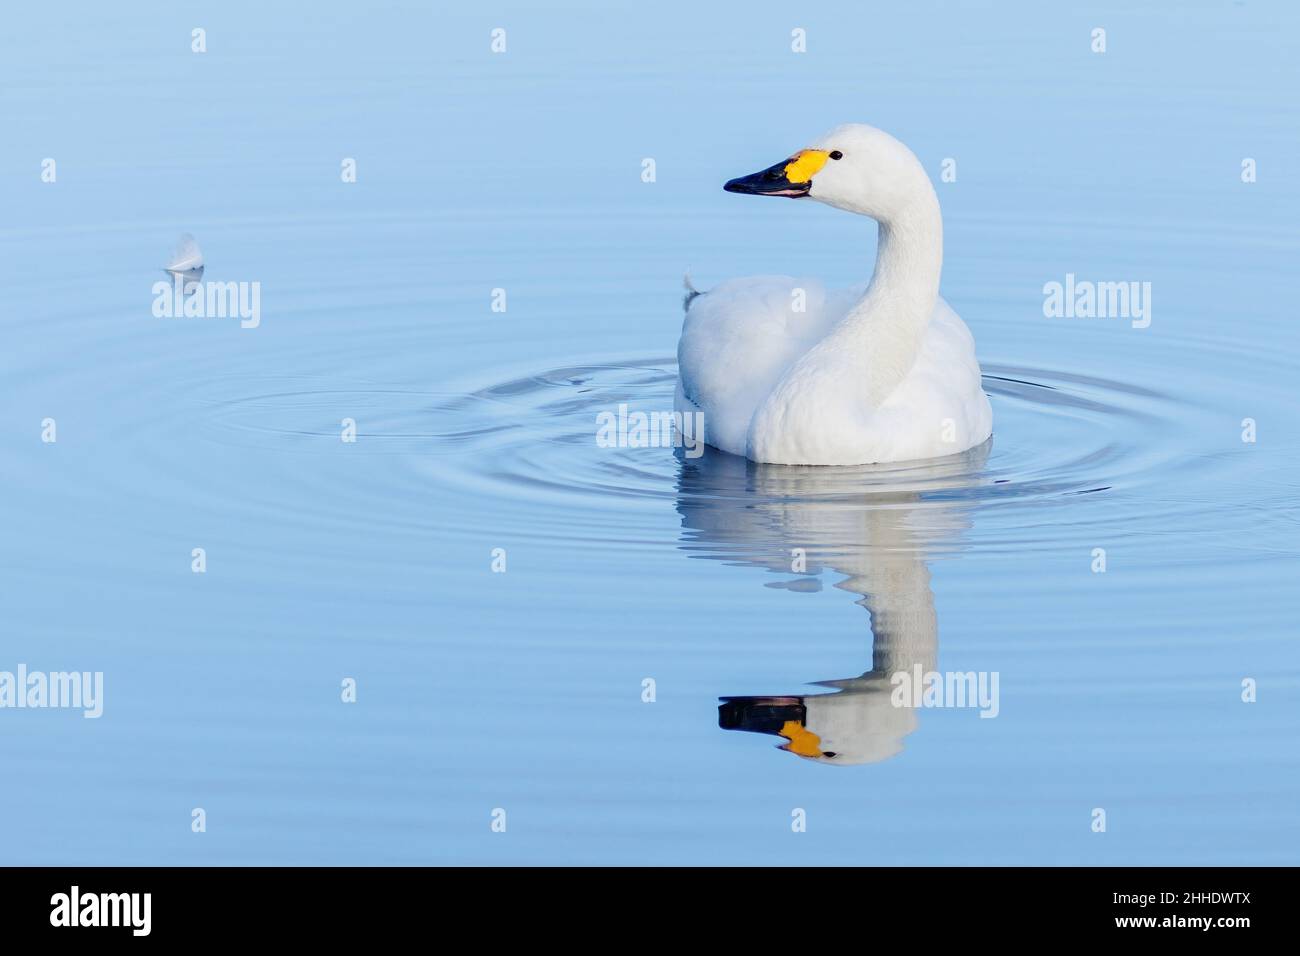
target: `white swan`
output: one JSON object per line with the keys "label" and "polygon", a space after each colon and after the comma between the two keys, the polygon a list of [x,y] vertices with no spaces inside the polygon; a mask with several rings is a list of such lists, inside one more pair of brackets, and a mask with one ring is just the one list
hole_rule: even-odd
{"label": "white swan", "polygon": [[702,412],[706,443],[727,452],[770,464],[848,465],[930,458],[960,453],[985,441],[991,435],[992,415],[968,327],[938,294],[942,257],[942,219],[935,191],[916,156],[898,140],[875,128],[852,123],[832,130],[813,146],[762,172],[727,182],[726,191],[810,199],[876,219],[880,229],[875,272],[868,285],[827,293],[818,281],[783,277],[732,279],[703,294],[691,289],[678,351],[679,377],[675,403],[678,412]]}

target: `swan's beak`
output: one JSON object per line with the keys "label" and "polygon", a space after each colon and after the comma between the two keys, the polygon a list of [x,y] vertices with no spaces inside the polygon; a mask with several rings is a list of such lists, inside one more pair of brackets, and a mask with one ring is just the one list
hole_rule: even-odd
{"label": "swan's beak", "polygon": [[806,727],[807,711],[803,697],[725,697],[719,707],[719,725],[722,729],[755,732],[783,737],[786,741],[779,749],[812,759],[835,757],[835,753],[823,750],[819,736]]}
{"label": "swan's beak", "polygon": [[796,198],[808,195],[812,186],[812,178],[826,162],[829,153],[822,150],[804,150],[773,166],[754,174],[730,180],[723,186],[726,191],[738,193]]}

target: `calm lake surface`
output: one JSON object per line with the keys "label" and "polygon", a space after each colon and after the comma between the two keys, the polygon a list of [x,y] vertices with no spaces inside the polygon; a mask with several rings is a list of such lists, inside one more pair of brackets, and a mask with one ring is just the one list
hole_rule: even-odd
{"label": "calm lake surface", "polygon": [[[1300,66],[1293,52],[1300,10],[1280,2],[1106,3],[1071,12],[1026,2],[981,9],[927,3],[798,10],[758,1],[736,11],[676,2],[615,12],[602,3],[501,4],[489,14],[443,5],[265,5],[14,8],[0,51],[0,280],[1,670],[103,672],[102,718],[67,709],[0,709],[0,862],[94,864],[744,863],[749,864],[1231,864],[1300,862],[1300,505],[1300,341],[1293,288],[1300,248]],[[730,276],[782,272],[848,286],[870,275],[874,225],[820,205],[724,195],[722,181],[767,166],[843,121],[871,122],[907,141],[933,175],[946,218],[943,294],[973,330],[996,420],[990,444],[956,460],[852,469],[758,467],[720,454],[596,445],[600,412],[671,410],[684,270],[703,288]],[[181,232],[202,244],[208,281],[260,282],[260,324],[153,316],[153,284]],[[997,719],[970,708],[892,709],[887,674],[916,667],[999,675]],[[1044,317],[1044,284],[1076,280],[1150,283],[1149,321]],[[822,766],[775,748],[792,709],[833,707],[845,766]],[[506,28],[506,53],[490,52],[492,28]]]}

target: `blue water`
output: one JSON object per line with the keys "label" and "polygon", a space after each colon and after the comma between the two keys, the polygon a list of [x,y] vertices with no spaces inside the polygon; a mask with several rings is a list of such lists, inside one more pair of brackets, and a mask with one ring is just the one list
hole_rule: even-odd
{"label": "blue water", "polygon": [[[0,315],[1,669],[103,671],[103,717],[56,709],[0,709],[0,863],[349,863],[1156,864],[1300,862],[1299,419],[1294,408],[1300,351],[1291,286],[1300,249],[1298,9],[1282,2],[941,5],[790,5],[755,0],[739,5],[498,4],[488,13],[457,5],[77,4],[12,8],[0,49]],[[721,455],[596,446],[600,410],[671,408],[683,269],[703,287],[735,274],[790,273],[848,285],[869,275],[875,228],[836,209],[723,194],[722,181],[766,166],[844,120],[882,126],[910,144],[934,177],[946,217],[944,295],[973,329],[996,419],[990,446],[953,462],[857,469],[761,469]],[[719,728],[718,698],[826,694],[829,679],[872,727],[860,746],[880,759],[828,768],[775,749],[781,737]],[[182,231],[199,238],[211,280],[261,283],[261,324],[153,317],[151,287]],[[944,708],[890,718],[868,673],[885,659],[1000,675],[999,715]],[[1152,324],[1044,317],[1042,286],[1065,278],[1152,282]],[[492,28],[507,29],[506,53],[489,51]],[[207,53],[191,53],[192,28],[206,29]],[[793,28],[807,30],[807,53],[790,52]]]}

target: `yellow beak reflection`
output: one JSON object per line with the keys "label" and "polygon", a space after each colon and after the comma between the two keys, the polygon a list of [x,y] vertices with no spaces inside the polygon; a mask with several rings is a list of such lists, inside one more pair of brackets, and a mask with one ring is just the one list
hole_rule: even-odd
{"label": "yellow beak reflection", "polygon": [[822,756],[820,737],[805,728],[800,721],[786,721],[778,732],[782,736],[788,739],[789,743],[780,748],[805,757],[817,757]]}

